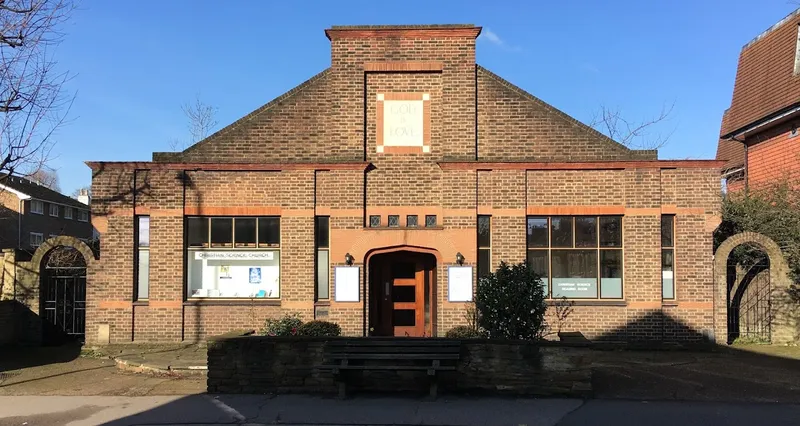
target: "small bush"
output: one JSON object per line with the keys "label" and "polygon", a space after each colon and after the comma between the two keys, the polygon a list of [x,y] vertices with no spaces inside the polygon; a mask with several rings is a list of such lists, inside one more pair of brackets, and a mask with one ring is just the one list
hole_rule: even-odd
{"label": "small bush", "polygon": [[301,319],[295,314],[290,314],[277,319],[268,318],[265,323],[265,327],[261,334],[269,336],[293,336],[298,335],[299,330],[303,323]]}
{"label": "small bush", "polygon": [[546,327],[544,320],[544,316],[546,309],[545,298],[540,277],[523,263],[510,266],[502,261],[500,267],[494,272],[479,279],[475,303],[478,313],[478,327],[489,339],[537,340],[541,339]]}
{"label": "small bush", "polygon": [[457,326],[447,331],[445,335],[446,338],[461,339],[478,338],[482,337],[477,330],[471,327],[461,325],[463,326]]}
{"label": "small bush", "polygon": [[341,328],[338,324],[331,322],[319,320],[315,320],[302,324],[299,328],[299,335],[303,336],[322,337],[333,337],[340,336],[341,332]]}

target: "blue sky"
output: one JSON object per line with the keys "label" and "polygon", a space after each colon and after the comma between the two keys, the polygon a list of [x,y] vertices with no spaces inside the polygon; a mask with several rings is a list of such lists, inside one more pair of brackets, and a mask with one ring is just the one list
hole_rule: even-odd
{"label": "blue sky", "polygon": [[64,193],[90,183],[91,174],[84,160],[128,161],[150,160],[152,151],[169,151],[169,139],[187,138],[186,120],[179,106],[198,96],[218,108],[219,128],[236,120],[330,65],[329,43],[322,30],[332,25],[379,24],[473,23],[484,27],[484,36],[477,42],[478,63],[582,121],[589,121],[601,104],[620,109],[629,120],[642,120],[658,114],[664,105],[674,104],[673,113],[656,131],[673,134],[668,145],[661,149],[660,158],[714,158],[722,111],[730,105],[738,55],[743,45],[796,8],[786,0],[556,1],[334,1],[166,1],[144,0],[135,2],[84,0],[66,30],[66,38],[57,52],[59,67],[74,74],[66,89],[76,93],[69,124],[58,131],[52,166],[57,168]]}

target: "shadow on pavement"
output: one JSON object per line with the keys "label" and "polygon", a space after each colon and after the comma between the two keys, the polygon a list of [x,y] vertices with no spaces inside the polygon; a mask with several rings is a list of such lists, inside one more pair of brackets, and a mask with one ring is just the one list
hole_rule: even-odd
{"label": "shadow on pavement", "polygon": [[4,346],[0,347],[0,373],[8,371],[60,363],[66,363],[74,360],[80,356],[81,352],[81,344],[78,342],[71,342],[58,346]]}

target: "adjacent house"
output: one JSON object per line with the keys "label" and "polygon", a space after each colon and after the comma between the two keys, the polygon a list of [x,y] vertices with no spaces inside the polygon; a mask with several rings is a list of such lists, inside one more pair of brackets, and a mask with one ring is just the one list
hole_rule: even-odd
{"label": "adjacent house", "polygon": [[796,180],[800,175],[800,140],[797,136],[800,123],[800,8],[759,35],[743,47],[740,55],[731,105],[723,116],[716,159],[725,161],[722,174],[729,190],[735,190],[748,186],[756,186],[785,179]]}
{"label": "adjacent house", "polygon": [[93,231],[90,219],[90,206],[25,178],[17,176],[0,175],[0,249],[16,249],[32,252],[48,238],[63,235],[73,236],[87,241],[93,238]]}
{"label": "adjacent house", "polygon": [[[324,31],[331,44],[331,67],[182,152],[154,153],[149,162],[92,162],[92,219],[101,236],[101,257],[88,268],[86,342],[165,342],[194,341],[235,329],[263,327],[264,319],[289,313],[336,322],[350,336],[437,336],[464,322],[479,278],[503,262],[528,262],[543,278],[553,330],[579,331],[591,339],[693,341],[726,337],[725,301],[715,305],[712,271],[712,232],[719,223],[719,160],[659,160],[656,151],[632,151],[475,63],[476,39],[482,28],[471,25],[335,26]],[[553,315],[564,299],[573,302],[572,314],[560,320]]]}

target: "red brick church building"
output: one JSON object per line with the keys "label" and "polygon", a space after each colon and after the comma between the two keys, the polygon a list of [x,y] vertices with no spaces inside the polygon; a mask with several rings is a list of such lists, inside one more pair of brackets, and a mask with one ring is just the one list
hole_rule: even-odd
{"label": "red brick church building", "polygon": [[473,298],[477,278],[502,262],[528,262],[542,275],[551,305],[564,298],[574,301],[574,310],[561,329],[580,331],[589,338],[620,340],[695,340],[725,336],[725,306],[713,305],[712,231],[718,223],[720,165],[717,161],[660,161],[655,151],[634,151],[620,145],[475,63],[475,43],[482,28],[470,25],[332,27],[324,32],[331,41],[331,67],[183,152],[155,153],[151,162],[88,162],[93,171],[92,221],[101,233],[101,256],[88,273],[86,340],[105,342],[193,341],[230,330],[262,327],[265,319],[288,313],[337,322],[348,335],[433,336],[465,322],[465,308]]}

